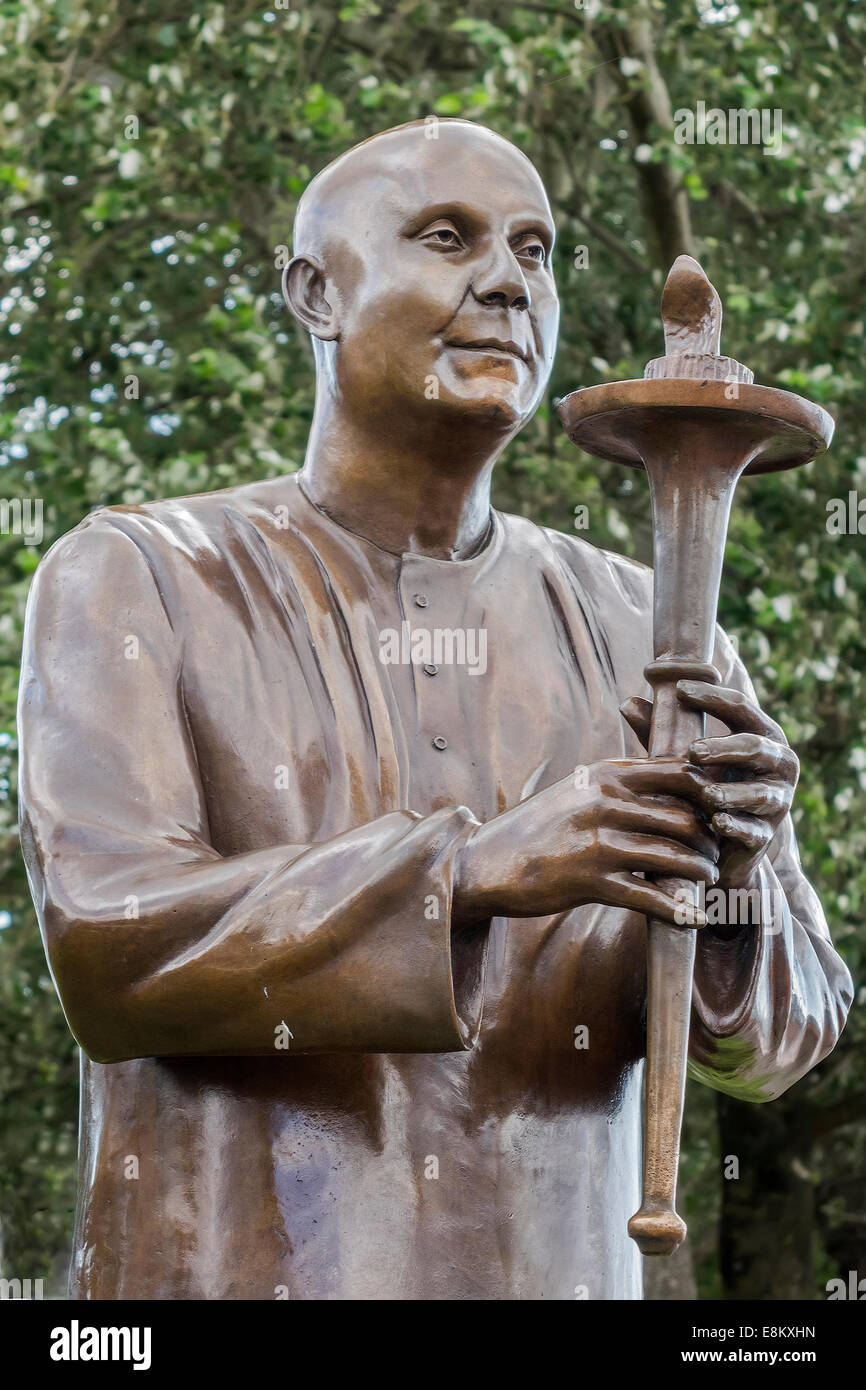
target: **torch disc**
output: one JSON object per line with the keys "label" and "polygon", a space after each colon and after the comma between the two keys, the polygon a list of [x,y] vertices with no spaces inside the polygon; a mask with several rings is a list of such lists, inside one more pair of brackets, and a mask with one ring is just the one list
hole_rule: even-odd
{"label": "torch disc", "polygon": [[735,433],[754,446],[756,452],[744,472],[751,474],[777,471],[803,465],[829,446],[835,426],[831,416],[822,408],[793,393],[770,387],[734,382],[661,378],[605,383],[575,391],[559,402],[557,411],[570,440],[589,454],[641,468],[647,442],[658,439],[660,429],[675,431],[678,418],[692,421],[699,418],[709,425],[716,415],[720,432]]}

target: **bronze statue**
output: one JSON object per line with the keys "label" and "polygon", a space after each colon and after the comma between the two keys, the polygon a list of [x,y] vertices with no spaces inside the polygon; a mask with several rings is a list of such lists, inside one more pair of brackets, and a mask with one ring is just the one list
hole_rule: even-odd
{"label": "bronze statue", "polygon": [[[647,757],[653,598],[651,570],[489,507],[494,460],[537,408],[550,372],[559,315],[550,264],[554,227],[544,189],[530,161],[493,132],[459,120],[390,130],[346,153],[313,181],[299,205],[285,297],[314,340],[317,405],[303,472],[212,494],[95,512],[52,548],[37,573],[29,608],[21,689],[22,840],[51,968],[73,1033],[83,1048],[80,1194],[70,1291],[91,1298],[639,1298],[640,1256],[625,1227],[638,1202],[646,986],[646,916],[677,926],[696,947],[689,1055],[703,1081],[763,1101],[789,1087],[834,1046],[851,1000],[851,982],[800,867],[789,812],[799,765],[780,728],[762,712],[729,640],[717,630],[710,676],[674,687],[683,706],[711,717],[707,736],[683,754]],[[667,879],[775,893],[771,921],[716,920],[665,886]]]}

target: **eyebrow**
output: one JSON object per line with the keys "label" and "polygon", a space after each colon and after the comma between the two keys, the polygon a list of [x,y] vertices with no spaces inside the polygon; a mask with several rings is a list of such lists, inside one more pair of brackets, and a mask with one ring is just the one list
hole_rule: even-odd
{"label": "eyebrow", "polygon": [[530,234],[536,234],[543,243],[547,257],[552,253],[554,237],[553,231],[546,221],[541,221],[537,217],[527,216],[519,227],[512,232],[510,239],[512,241]]}
{"label": "eyebrow", "polygon": [[[407,220],[402,229],[402,234],[407,237],[414,236],[430,223],[440,219],[447,219],[464,226],[471,232],[483,231],[487,223],[484,215],[471,205],[453,201],[449,201],[426,206]],[[551,253],[555,233],[547,220],[531,213],[518,218],[518,224],[510,233],[509,238],[512,242],[529,234],[536,234],[544,246],[547,257]]]}

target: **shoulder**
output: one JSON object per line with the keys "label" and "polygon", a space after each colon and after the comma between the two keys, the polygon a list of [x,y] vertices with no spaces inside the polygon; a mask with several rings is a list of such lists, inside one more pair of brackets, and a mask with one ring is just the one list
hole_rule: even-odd
{"label": "shoulder", "polygon": [[649,566],[594,545],[583,538],[538,525],[525,518],[503,513],[498,513],[511,543],[521,547],[530,547],[551,566],[563,571],[588,599],[609,605],[619,601],[640,614],[652,614],[653,572]]}
{"label": "shoulder", "polygon": [[143,551],[114,523],[107,508],[93,513],[52,545],[39,563],[28,594],[23,640],[23,659],[25,670],[36,663],[37,652],[43,661],[75,658],[82,649],[97,650],[102,642],[115,640],[119,630],[170,629],[158,583]]}
{"label": "shoulder", "polygon": [[[568,577],[582,605],[588,602],[605,625],[618,618],[617,627],[627,631],[650,631],[653,617],[653,569],[645,564],[593,545],[582,538],[537,525],[525,518],[498,513],[512,545],[525,551],[531,547],[546,563]],[[754,699],[754,689],[746,668],[739,656],[735,644],[722,627],[717,624],[712,661],[719,673],[722,684],[736,687]]]}
{"label": "shoulder", "polygon": [[34,587],[37,592],[51,582],[85,582],[91,589],[112,578],[136,573],[157,579],[164,572],[208,573],[227,560],[239,531],[254,535],[256,514],[275,512],[281,495],[291,499],[297,488],[289,485],[293,480],[282,478],[205,493],[138,504],[98,508],[52,545],[39,564]]}
{"label": "shoulder", "polygon": [[108,509],[100,509],[87,516],[73,529],[56,540],[41,559],[30,588],[29,605],[77,597],[81,599],[97,597],[101,591],[110,592],[112,585],[136,568],[140,561],[137,548],[123,532],[112,524]]}

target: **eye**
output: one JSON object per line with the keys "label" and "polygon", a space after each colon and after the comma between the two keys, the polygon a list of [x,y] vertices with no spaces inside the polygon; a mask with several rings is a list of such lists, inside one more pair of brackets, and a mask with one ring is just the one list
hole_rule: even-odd
{"label": "eye", "polygon": [[463,250],[464,244],[459,234],[451,223],[443,221],[432,225],[419,235],[419,240],[426,242],[444,250]]}
{"label": "eye", "polygon": [[515,254],[519,257],[524,257],[529,259],[542,266],[546,263],[547,255],[546,250],[542,242],[536,238],[532,238],[519,245],[515,249]]}

